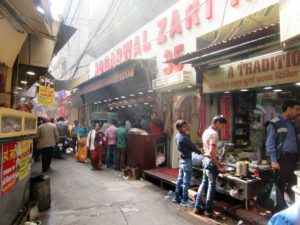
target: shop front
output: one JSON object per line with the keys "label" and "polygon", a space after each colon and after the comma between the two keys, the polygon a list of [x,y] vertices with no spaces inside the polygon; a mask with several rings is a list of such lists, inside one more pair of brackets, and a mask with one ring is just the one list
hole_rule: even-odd
{"label": "shop front", "polygon": [[[260,29],[224,42],[219,43],[178,58],[173,61],[193,64],[198,73],[202,77],[203,91],[202,97],[205,102],[206,127],[214,115],[221,114],[227,118],[228,122],[220,135],[224,147],[220,149],[220,158],[228,171],[224,176],[220,176],[217,185],[217,191],[224,193],[241,200],[246,200],[246,209],[248,199],[258,194],[264,182],[269,180],[272,174],[267,158],[259,158],[258,149],[266,134],[265,123],[281,113],[281,107],[284,100],[289,99],[299,100],[300,78],[300,48],[296,46],[286,49],[280,42],[278,24],[273,24]],[[248,168],[245,176],[239,172],[240,164],[246,163]],[[254,192],[249,195],[249,185],[254,182],[256,188]]]}
{"label": "shop front", "polygon": [[[294,49],[294,50],[270,52],[269,54],[260,55],[256,57],[247,59],[227,65],[223,65],[213,70],[204,71],[203,86],[204,93],[220,96],[220,99],[227,98],[231,104],[231,117],[232,121],[231,128],[231,136],[230,138],[237,148],[253,153],[253,157],[265,132],[265,128],[264,124],[281,112],[281,106],[284,100],[289,99],[299,100],[300,60],[300,49]],[[220,101],[220,106],[222,105],[222,101]]]}
{"label": "shop front", "polygon": [[115,68],[101,74],[78,86],[77,94],[77,100],[82,101],[82,104],[89,105],[89,116],[84,117],[88,123],[87,118],[92,126],[94,122],[99,122],[103,123],[109,121],[114,120],[118,122],[125,121],[130,121],[132,127],[129,131],[128,156],[128,162],[129,166],[137,166],[142,169],[150,169],[156,167],[156,137],[147,130],[143,130],[141,124],[143,120],[150,122],[150,113],[159,111],[159,97],[152,89],[151,81],[155,76],[156,70],[155,64],[153,60],[130,60],[116,66]]}

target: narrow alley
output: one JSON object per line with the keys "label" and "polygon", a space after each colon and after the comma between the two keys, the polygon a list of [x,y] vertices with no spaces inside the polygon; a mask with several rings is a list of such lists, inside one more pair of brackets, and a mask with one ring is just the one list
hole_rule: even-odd
{"label": "narrow alley", "polygon": [[[194,215],[191,208],[183,208],[178,205],[171,202],[168,195],[170,192],[159,187],[145,180],[127,180],[123,178],[123,173],[112,169],[106,169],[99,171],[92,171],[89,164],[77,163],[72,156],[68,155],[64,160],[53,159],[50,171],[42,174],[50,176],[51,192],[51,207],[48,211],[40,212],[40,219],[43,225],[81,225],[85,224],[94,225],[120,225],[124,224],[131,225],[152,225],[215,224],[221,224],[210,219]],[[32,177],[41,173],[41,162],[32,163]],[[237,224],[237,222],[226,218],[222,224]]]}

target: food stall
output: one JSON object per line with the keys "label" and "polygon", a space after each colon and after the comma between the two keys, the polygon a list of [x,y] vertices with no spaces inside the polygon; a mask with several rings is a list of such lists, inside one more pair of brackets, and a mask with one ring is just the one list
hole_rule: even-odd
{"label": "food stall", "polygon": [[6,108],[0,108],[0,159],[1,165],[0,169],[1,173],[0,184],[0,189],[1,193],[0,198],[0,225],[8,225],[12,224],[19,214],[29,201],[30,175],[30,165],[33,146],[33,139],[37,132],[37,117],[35,114]]}

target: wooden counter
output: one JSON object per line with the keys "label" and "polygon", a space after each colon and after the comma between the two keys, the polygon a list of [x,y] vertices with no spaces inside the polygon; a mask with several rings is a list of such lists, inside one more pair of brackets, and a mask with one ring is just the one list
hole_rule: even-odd
{"label": "wooden counter", "polygon": [[150,135],[128,134],[128,153],[127,158],[128,166],[133,167],[137,166],[138,167],[143,171],[144,170],[152,169],[156,167],[156,140],[155,136],[151,135]]}

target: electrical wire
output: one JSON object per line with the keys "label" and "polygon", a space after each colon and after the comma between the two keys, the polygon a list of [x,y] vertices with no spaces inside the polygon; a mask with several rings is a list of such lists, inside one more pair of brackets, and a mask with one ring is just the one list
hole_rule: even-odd
{"label": "electrical wire", "polygon": [[[67,71],[65,71],[61,77],[64,77],[68,72],[72,70],[75,65],[76,67],[72,75],[71,74],[71,78],[73,78],[75,74],[74,72],[76,72],[79,64],[82,59],[84,55],[83,54],[88,50],[90,49],[86,48],[85,49],[81,55],[79,57]],[[195,11],[200,9],[208,0],[205,0],[204,2],[199,5],[199,7],[187,14],[188,16],[192,14]],[[185,21],[185,18],[165,32],[165,34],[168,34],[172,29]],[[105,32],[106,37],[111,34],[115,30],[110,30],[107,32]],[[108,26],[101,30],[101,33],[98,35],[100,36],[103,31],[107,30],[105,29],[110,27],[110,23],[108,23]],[[156,38],[153,39],[148,41],[148,43],[151,43],[156,41],[158,39]],[[88,46],[93,47],[88,44],[92,42],[94,38],[92,37],[86,46]],[[126,18],[127,18],[132,15],[131,14],[135,13],[134,11],[128,14],[127,14]],[[115,26],[117,27],[122,25],[122,23],[120,22]],[[154,4],[158,4],[159,0],[155,0]],[[99,31],[96,31],[93,36],[97,35]],[[122,22],[127,20],[123,18]],[[106,16],[103,17],[106,18]],[[106,14],[108,14],[107,12]],[[104,39],[103,37],[102,39]]]}
{"label": "electrical wire", "polygon": [[224,20],[225,16],[228,3],[228,0],[226,0],[226,1],[222,17],[222,19],[220,27],[219,26],[217,37],[211,42],[209,46],[210,46],[216,43],[219,38],[221,31],[222,26],[223,28]]}
{"label": "electrical wire", "polygon": [[[246,14],[247,16],[241,20],[239,24],[235,27],[232,29],[231,30],[223,39],[222,41],[228,40],[233,38],[235,35],[241,28],[244,22],[248,17],[249,19],[250,13],[250,12],[253,8],[254,6],[257,2],[257,0],[254,1],[256,2],[252,3],[252,6],[248,8],[247,7],[247,12],[242,14],[244,15]],[[233,30],[233,34],[232,32]]]}
{"label": "electrical wire", "polygon": [[[107,11],[105,15],[98,25],[94,33],[86,45],[83,51],[78,58],[74,63],[61,77],[64,77],[68,72],[72,70],[75,65],[75,68],[70,78],[73,78],[76,73],[80,62],[84,56],[92,41],[95,37],[105,21],[105,17],[106,19],[107,17],[114,8],[117,9],[113,17],[115,17],[118,11],[118,6],[122,5],[120,3],[120,1],[114,0],[112,0],[111,4],[108,11]],[[116,8],[116,3],[119,3]]]}
{"label": "electrical wire", "polygon": [[[122,25],[123,21],[126,21],[126,18],[130,17],[135,11],[132,12],[127,14],[125,18],[121,19],[123,20],[117,24],[113,30],[111,29],[107,32],[106,32],[105,31],[110,28],[111,23],[107,23],[107,24],[101,31],[100,29],[95,32],[92,36],[88,42],[84,51],[83,52],[75,62],[62,76],[62,77],[70,71],[75,65],[76,63],[76,68],[71,77],[75,77],[74,76],[78,68],[87,67],[85,66],[79,66],[79,63],[82,59],[86,51],[88,51],[90,47],[93,47],[92,43],[94,38],[97,34],[101,35],[103,38],[102,39],[103,40],[116,30],[117,28],[118,27]],[[211,42],[209,46],[210,46],[216,43],[220,37],[221,31],[221,29],[223,26],[225,18],[227,6],[228,4],[228,0],[226,0],[221,22],[219,29],[218,28],[218,33],[215,39]],[[208,0],[206,0],[200,4],[198,8],[196,8],[188,14],[179,22],[172,27],[163,34],[164,35],[169,34],[172,29],[177,26],[183,23],[186,19],[186,17],[194,13],[195,11],[200,9],[203,5],[207,3]],[[237,27],[232,30],[235,32],[229,32],[223,40],[226,40],[229,36],[233,37],[240,29],[243,23],[242,20]],[[157,37],[148,41],[148,43],[152,43],[156,41]],[[252,4],[252,8],[254,6],[257,1],[257,0]],[[152,4],[155,4],[159,2],[159,0],[157,0]],[[105,21],[101,21],[100,25],[101,24],[106,22]],[[106,33],[104,37],[103,36],[102,33]],[[248,10],[251,11],[250,7]],[[246,18],[249,16],[248,14]],[[108,14],[107,12],[106,15]]]}

